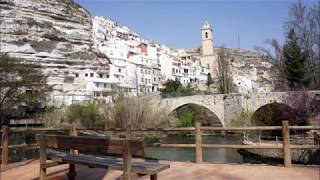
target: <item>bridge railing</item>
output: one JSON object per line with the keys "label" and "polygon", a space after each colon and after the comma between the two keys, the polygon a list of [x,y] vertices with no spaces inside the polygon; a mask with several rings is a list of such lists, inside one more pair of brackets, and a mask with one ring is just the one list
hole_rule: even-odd
{"label": "bridge railing", "polygon": [[[248,127],[202,127],[200,122],[196,122],[195,127],[187,127],[165,128],[145,128],[130,130],[130,132],[147,132],[151,131],[168,132],[180,132],[187,131],[195,133],[195,144],[167,144],[155,143],[152,145],[156,147],[160,147],[189,148],[195,148],[196,156],[196,163],[202,163],[202,148],[218,148],[241,149],[282,149],[283,151],[284,167],[291,167],[291,154],[290,149],[320,149],[319,138],[315,144],[304,144],[300,145],[296,144],[290,144],[290,130],[320,130],[320,126],[289,126],[288,121],[283,121],[281,126],[270,126]],[[237,132],[260,131],[282,131],[282,143],[270,144],[251,144],[247,145],[243,144],[202,144],[202,137],[203,131],[218,131]],[[38,145],[33,143],[29,144],[25,144],[9,145],[9,133],[13,133],[26,132],[35,134],[41,132],[51,133],[62,132],[69,132],[70,135],[77,135],[77,131],[86,130],[100,131],[121,132],[129,132],[125,129],[117,128],[98,129],[76,128],[75,126],[71,126],[71,128],[11,128],[4,126],[0,132],[2,133],[2,142],[0,147],[1,151],[1,164],[7,164],[8,162],[9,149],[26,148],[31,148],[38,147]]]}

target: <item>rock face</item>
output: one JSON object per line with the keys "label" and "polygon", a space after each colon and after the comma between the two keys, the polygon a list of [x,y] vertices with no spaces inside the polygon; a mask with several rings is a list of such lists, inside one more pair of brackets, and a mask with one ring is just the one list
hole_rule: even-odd
{"label": "rock face", "polygon": [[107,57],[96,51],[91,49],[92,29],[92,18],[90,13],[72,0],[0,0],[0,6],[1,10],[0,15],[1,49],[1,53],[6,53],[10,56],[19,57],[34,62],[40,63],[43,69],[44,73],[48,75],[48,84],[52,84],[54,90],[53,94],[84,93],[86,88],[85,82],[79,78],[83,72],[89,69],[96,71],[108,71],[108,67],[109,61]]}

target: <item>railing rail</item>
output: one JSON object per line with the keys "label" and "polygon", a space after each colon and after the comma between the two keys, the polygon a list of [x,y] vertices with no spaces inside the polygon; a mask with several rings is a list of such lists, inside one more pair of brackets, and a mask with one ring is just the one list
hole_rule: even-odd
{"label": "railing rail", "polygon": [[[282,126],[259,126],[257,127],[201,127],[201,130],[206,131],[265,131],[282,130]],[[137,131],[135,132],[142,131],[191,131],[195,131],[195,127],[174,127],[170,128],[145,128],[133,129],[129,131]],[[10,128],[9,131],[12,132],[32,132],[51,131],[67,131],[71,128]],[[81,130],[112,131],[127,131],[127,129],[119,128],[77,128],[77,130]],[[290,131],[291,130],[320,130],[320,126],[289,126]],[[0,132],[3,132],[3,128],[2,130],[1,129]]]}
{"label": "railing rail", "polygon": [[[316,144],[312,145],[308,144],[299,145],[295,144],[290,144],[290,130],[320,130],[320,126],[289,126],[287,121],[283,121],[281,126],[271,126],[249,127],[202,127],[198,121],[194,127],[186,127],[164,128],[143,128],[131,130],[129,131],[134,132],[146,132],[151,131],[172,132],[187,131],[191,131],[195,132],[195,144],[162,144],[156,143],[152,146],[158,147],[162,147],[166,148],[170,147],[179,148],[195,148],[196,152],[196,162],[201,164],[202,160],[202,148],[220,148],[243,149],[283,149],[284,159],[284,167],[291,167],[291,158],[290,149],[320,149],[320,145]],[[202,131],[225,131],[232,132],[261,131],[282,131],[282,144],[267,144],[262,145],[256,144],[247,145],[239,144],[202,144]],[[0,146],[1,152],[1,164],[8,164],[8,157],[9,149],[19,148],[23,148],[38,147],[38,144],[25,144],[9,145],[8,138],[10,133],[31,132],[33,133],[46,132],[69,131],[69,134],[73,135],[77,135],[77,131],[86,130],[102,131],[121,132],[126,132],[129,130],[118,128],[108,128],[104,129],[90,128],[92,129],[84,128],[77,128],[77,130],[74,125],[69,128],[11,128],[4,126],[0,132],[2,133],[2,145]]]}

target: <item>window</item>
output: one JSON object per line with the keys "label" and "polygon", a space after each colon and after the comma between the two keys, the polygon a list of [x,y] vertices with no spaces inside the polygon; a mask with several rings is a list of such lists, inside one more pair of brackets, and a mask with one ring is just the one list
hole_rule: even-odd
{"label": "window", "polygon": [[103,78],[103,74],[99,74],[99,77],[102,78]]}
{"label": "window", "polygon": [[207,63],[207,68],[210,69],[210,65],[208,64]]}
{"label": "window", "polygon": [[106,82],[105,84],[104,82],[104,88],[108,87],[107,86]]}
{"label": "window", "polygon": [[32,94],[32,90],[26,90],[26,92],[25,90],[26,94]]}
{"label": "window", "polygon": [[109,78],[109,74],[108,75],[107,73],[106,78]]}
{"label": "window", "polygon": [[90,73],[90,77],[93,77],[94,74],[92,73]]}
{"label": "window", "polygon": [[144,79],[142,78],[141,77],[141,81],[144,82]]}
{"label": "window", "polygon": [[88,77],[88,74],[86,72],[85,77]]}
{"label": "window", "polygon": [[154,81],[156,81],[156,78],[154,78]]}
{"label": "window", "polygon": [[121,69],[119,67],[118,72],[121,72]]}
{"label": "window", "polygon": [[79,74],[77,73],[74,75],[77,77],[79,77]]}
{"label": "window", "polygon": [[208,38],[208,32],[205,32],[205,38]]}

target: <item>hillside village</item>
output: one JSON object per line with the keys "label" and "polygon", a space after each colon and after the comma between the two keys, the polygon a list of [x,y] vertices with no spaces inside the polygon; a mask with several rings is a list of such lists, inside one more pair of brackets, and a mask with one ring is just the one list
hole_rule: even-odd
{"label": "hillside village", "polygon": [[[116,22],[104,17],[93,17],[93,47],[98,49],[108,57],[111,61],[109,75],[97,75],[100,77],[107,77],[108,80],[101,80],[101,82],[95,82],[97,87],[104,87],[103,83],[107,83],[106,87],[112,87],[112,85],[126,89],[130,94],[135,95],[142,93],[149,93],[158,92],[162,84],[169,79],[173,80],[177,79],[184,85],[191,85],[199,89],[204,90],[207,88],[206,83],[209,72],[214,79],[216,73],[213,65],[217,58],[218,47],[213,47],[213,38],[209,39],[209,48],[212,49],[211,54],[204,54],[203,47],[207,45],[203,36],[203,43],[202,47],[187,49],[171,49],[165,45],[156,43],[147,39],[125,26],[121,26]],[[269,74],[272,66],[270,62],[265,60],[255,52],[237,49],[226,48],[226,52],[229,56],[235,85],[239,93],[264,92],[271,91],[273,86],[271,78]],[[201,31],[206,31],[206,26],[208,26],[212,35],[212,29],[206,21]],[[209,60],[210,64],[206,64],[202,57],[211,56]]]}
{"label": "hillside village", "polygon": [[[216,81],[217,60],[219,47],[214,46],[214,34],[213,29],[207,21],[204,24],[198,38],[202,38],[202,46],[189,49],[174,49],[147,39],[131,29],[118,23],[106,17],[92,17],[90,13],[82,7],[70,0],[67,4],[69,12],[62,11],[64,3],[49,3],[43,6],[44,1],[24,3],[20,1],[6,1],[1,5],[3,9],[1,16],[1,51],[11,56],[23,58],[40,64],[48,78],[48,84],[54,87],[50,97],[54,104],[67,105],[78,101],[82,101],[92,98],[97,98],[109,102],[115,91],[120,89],[128,94],[133,96],[154,93],[158,93],[168,79],[178,80],[185,86],[189,85],[200,90],[207,90],[207,84],[208,72]],[[231,67],[232,78],[236,91],[240,93],[263,92],[273,91],[272,63],[255,52],[239,49],[226,48]],[[34,13],[30,15],[29,8],[34,8]],[[214,87],[211,92],[218,93]]]}

